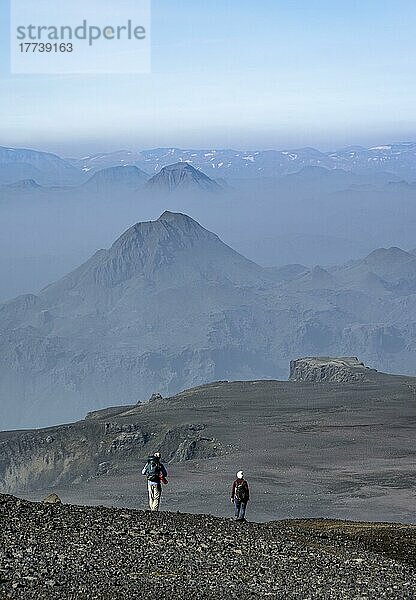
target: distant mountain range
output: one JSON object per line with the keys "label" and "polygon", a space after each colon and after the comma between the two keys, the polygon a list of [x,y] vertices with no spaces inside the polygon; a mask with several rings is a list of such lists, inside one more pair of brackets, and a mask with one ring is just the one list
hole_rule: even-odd
{"label": "distant mountain range", "polygon": [[13,183],[21,179],[34,179],[39,185],[76,185],[80,180],[80,169],[76,166],[54,154],[50,153],[27,149],[0,147],[0,183]]}
{"label": "distant mountain range", "polygon": [[85,263],[37,295],[24,295],[0,306],[0,419],[3,428],[42,425],[78,418],[90,410],[113,404],[133,403],[148,398],[153,391],[168,394],[212,380],[232,379],[286,378],[289,359],[305,355],[360,356],[369,366],[390,372],[414,374],[416,360],[416,256],[397,248],[379,249],[363,259],[342,267],[309,269],[298,264],[278,269],[264,269],[236,252],[187,215],[166,211],[155,221],[139,223],[130,228],[107,250],[99,250]]}
{"label": "distant mountain range", "polygon": [[238,178],[245,177],[274,177],[296,172],[305,167],[322,167],[328,169],[340,169],[359,173],[384,171],[405,179],[416,180],[416,142],[407,142],[372,147],[351,146],[337,151],[322,152],[313,148],[303,148],[291,150],[259,150],[247,151],[227,149],[196,149],[162,148],[133,152],[119,152],[89,156],[71,161],[73,165],[85,172],[93,172],[104,167],[125,164],[133,164],[149,173],[158,172],[161,168],[176,162],[186,162],[214,177]]}
{"label": "distant mountain range", "polygon": [[[224,187],[187,162],[179,162],[165,166],[155,175],[151,176],[134,164],[128,164],[123,161],[119,164],[110,163],[97,170],[85,169],[81,170],[54,155],[28,150],[0,149],[0,187],[6,191],[13,192],[26,191],[30,188],[44,189],[45,193],[71,190],[76,192],[103,193],[119,193],[127,191],[137,191],[145,186],[147,191],[166,192],[184,191],[219,192]],[[117,158],[121,153],[116,153]]]}
{"label": "distant mountain range", "polygon": [[303,148],[291,150],[259,150],[247,151],[227,149],[195,149],[161,148],[134,152],[130,151],[119,151],[110,153],[91,155],[80,158],[64,159],[54,154],[27,149],[0,147],[0,184],[13,183],[21,179],[34,179],[39,185],[79,185],[99,171],[113,167],[135,166],[150,177],[165,167],[180,162],[189,164],[214,179],[222,177],[229,179],[269,177],[278,177],[298,172],[307,167],[320,167],[324,169],[350,171],[360,175],[370,176],[381,172],[400,179],[411,181],[416,180],[416,142],[404,142],[366,148],[359,146],[352,146],[336,151],[322,152],[313,148]]}

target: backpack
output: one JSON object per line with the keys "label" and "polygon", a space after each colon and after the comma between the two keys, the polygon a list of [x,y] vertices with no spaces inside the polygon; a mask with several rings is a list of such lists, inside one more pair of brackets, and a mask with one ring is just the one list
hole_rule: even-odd
{"label": "backpack", "polygon": [[247,486],[245,481],[244,479],[241,483],[236,485],[235,490],[235,497],[241,502],[246,502],[247,500]]}
{"label": "backpack", "polygon": [[160,466],[159,460],[157,457],[151,456],[153,457],[149,457],[148,461],[147,474],[147,480],[153,482],[160,482],[161,467]]}

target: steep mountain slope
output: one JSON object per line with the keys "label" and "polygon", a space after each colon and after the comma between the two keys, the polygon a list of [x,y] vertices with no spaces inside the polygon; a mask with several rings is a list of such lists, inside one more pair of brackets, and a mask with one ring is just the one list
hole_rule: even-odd
{"label": "steep mountain slope", "polygon": [[258,355],[257,338],[250,330],[266,318],[260,307],[263,287],[268,283],[263,270],[234,251],[190,218],[180,214],[166,212],[155,222],[136,224],[121,236],[108,251],[101,250],[83,265],[36,296],[23,296],[0,307],[0,355],[2,359],[1,398],[1,421],[9,426],[15,424],[9,417],[15,401],[19,401],[22,424],[53,422],[76,417],[89,409],[107,404],[128,402],[147,397],[156,388],[165,393],[217,377],[217,369],[223,375],[248,376],[258,369],[264,377],[272,374],[274,361]]}

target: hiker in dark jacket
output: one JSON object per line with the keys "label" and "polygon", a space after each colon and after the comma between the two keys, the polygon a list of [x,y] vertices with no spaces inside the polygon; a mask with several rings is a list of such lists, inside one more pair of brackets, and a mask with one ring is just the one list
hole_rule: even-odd
{"label": "hiker in dark jacket", "polygon": [[149,507],[151,511],[158,511],[160,503],[162,487],[162,482],[167,485],[167,473],[166,469],[162,463],[160,452],[156,452],[155,454],[149,457],[147,462],[142,470],[142,475],[147,476],[148,491]]}
{"label": "hiker in dark jacket", "polygon": [[236,473],[237,477],[232,486],[231,495],[231,501],[234,505],[235,513],[235,519],[239,521],[244,521],[247,504],[249,500],[249,487],[247,482],[244,478],[244,474],[241,470]]}

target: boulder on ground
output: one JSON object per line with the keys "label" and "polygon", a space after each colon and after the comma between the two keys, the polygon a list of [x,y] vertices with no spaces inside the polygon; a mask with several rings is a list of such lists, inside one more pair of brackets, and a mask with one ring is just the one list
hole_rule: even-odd
{"label": "boulder on ground", "polygon": [[58,495],[55,493],[51,493],[43,499],[43,503],[50,504],[61,504],[62,502]]}

